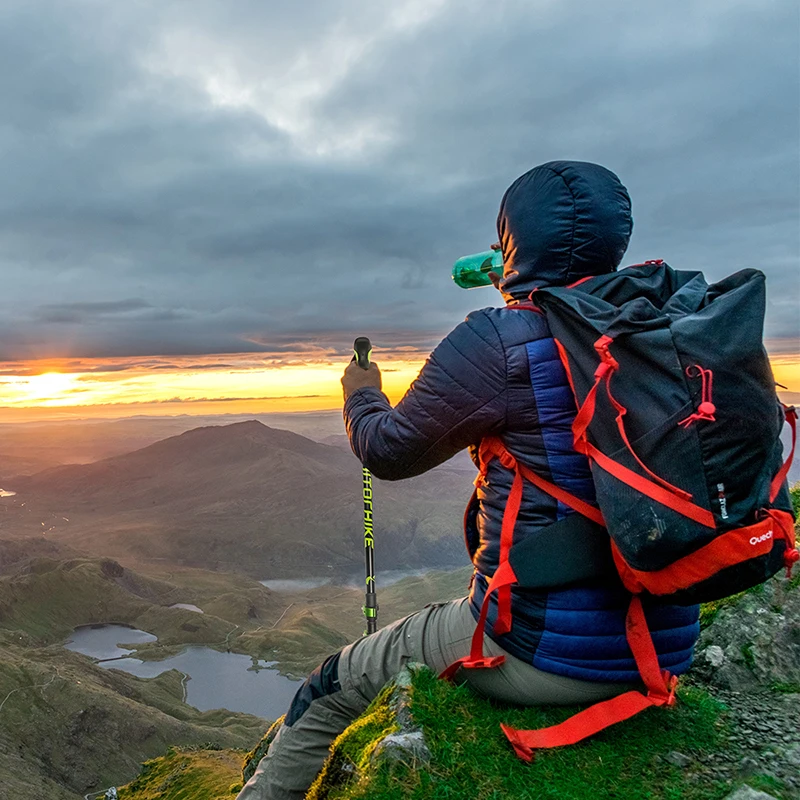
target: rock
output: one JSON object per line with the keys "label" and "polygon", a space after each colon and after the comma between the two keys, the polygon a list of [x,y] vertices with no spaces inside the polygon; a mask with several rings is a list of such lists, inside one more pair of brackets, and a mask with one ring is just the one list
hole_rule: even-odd
{"label": "rock", "polygon": [[725,800],[779,800],[772,795],[761,791],[755,790],[748,786],[743,786],[723,799]]}
{"label": "rock", "polygon": [[421,729],[407,732],[391,734],[383,738],[376,746],[372,754],[371,759],[387,758],[393,761],[400,762],[412,767],[422,762],[430,762],[431,755],[426,744]]}
{"label": "rock", "polygon": [[428,669],[423,665],[411,662],[397,676],[394,681],[394,688],[389,703],[396,717],[398,730],[386,736],[376,744],[370,760],[374,763],[375,759],[385,758],[412,766],[421,762],[430,761],[430,752],[424,740],[424,735],[413,719],[410,708],[409,697],[409,690],[412,684],[412,673],[418,669]]}
{"label": "rock", "polygon": [[[345,788],[366,780],[382,764],[390,770],[400,764],[413,768],[429,763],[432,757],[422,731],[413,718],[410,701],[413,676],[419,671],[431,672],[425,665],[410,663],[383,688],[357,724],[350,727],[333,743],[330,754],[316,780],[306,795],[309,800],[327,800],[331,797],[350,797]],[[352,745],[361,756],[353,756]],[[373,729],[367,734],[363,734],[365,729]]]}
{"label": "rock", "polygon": [[798,745],[787,749],[784,753],[784,758],[791,766],[796,767],[800,772],[800,745]]}
{"label": "rock", "polygon": [[666,761],[671,764],[682,769],[687,768],[692,763],[692,759],[688,756],[677,751],[672,751],[665,756]]}
{"label": "rock", "polygon": [[759,761],[750,756],[744,756],[739,763],[738,768],[740,773],[744,775],[753,775],[759,768]]}
{"label": "rock", "polygon": [[693,674],[702,681],[720,688],[748,691],[780,684],[788,686],[800,685],[800,585],[781,574],[759,587],[722,606],[713,621],[702,633],[696,651],[703,656],[697,659]]}
{"label": "rock", "polygon": [[711,645],[704,650],[700,654],[711,667],[716,668],[721,667],[725,660],[725,654],[722,648],[717,645]]}

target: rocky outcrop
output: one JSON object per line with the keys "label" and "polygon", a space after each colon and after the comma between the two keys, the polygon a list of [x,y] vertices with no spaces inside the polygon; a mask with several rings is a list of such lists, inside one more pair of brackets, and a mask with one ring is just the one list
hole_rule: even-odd
{"label": "rocky outcrop", "polygon": [[368,780],[383,763],[392,768],[396,765],[415,768],[425,765],[431,758],[422,729],[415,722],[412,714],[410,699],[414,677],[419,671],[429,671],[424,665],[411,663],[399,673],[395,680],[386,686],[360,719],[344,732],[335,742],[323,769],[307,795],[307,800],[327,800],[333,797],[340,797],[352,787]]}
{"label": "rocky outcrop", "polygon": [[702,633],[699,641],[693,674],[705,683],[722,689],[738,691],[752,691],[760,689],[775,689],[786,692],[795,691],[800,693],[800,576],[790,579],[780,576],[744,594],[732,601],[723,601],[710,609],[713,620]]}
{"label": "rocky outcrop", "polygon": [[[698,643],[696,660],[689,678],[708,687],[713,695],[727,706],[727,718],[730,731],[728,746],[715,759],[713,770],[718,777],[745,777],[756,774],[764,775],[779,782],[791,797],[800,797],[800,732],[796,723],[800,717],[800,577],[789,579],[782,575],[742,595],[703,607],[706,624]],[[743,786],[730,800],[743,800],[772,797]]]}

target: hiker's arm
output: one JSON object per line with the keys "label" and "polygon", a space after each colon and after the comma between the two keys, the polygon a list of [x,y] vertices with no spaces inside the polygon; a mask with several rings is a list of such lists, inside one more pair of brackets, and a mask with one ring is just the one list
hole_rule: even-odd
{"label": "hiker's arm", "polygon": [[389,480],[398,480],[420,474],[443,462],[487,434],[499,432],[505,424],[507,403],[505,354],[497,330],[486,312],[480,311],[472,314],[437,347],[400,403],[394,409],[380,389],[372,387],[359,388],[348,397],[344,410],[345,421],[353,452],[378,478]]}

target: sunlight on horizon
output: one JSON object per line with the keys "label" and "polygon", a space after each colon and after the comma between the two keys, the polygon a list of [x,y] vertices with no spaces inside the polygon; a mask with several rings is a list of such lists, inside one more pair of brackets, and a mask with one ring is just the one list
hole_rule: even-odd
{"label": "sunlight on horizon", "polygon": [[[186,358],[150,358],[147,366],[139,366],[135,360],[94,365],[89,359],[72,372],[66,364],[49,361],[41,367],[46,371],[37,374],[37,362],[5,366],[0,378],[0,418],[10,416],[16,419],[58,417],[72,409],[81,411],[83,417],[143,414],[191,414],[326,410],[340,408],[342,404],[340,379],[347,361],[339,359],[315,363],[276,365],[256,365],[252,354]],[[422,367],[424,360],[382,356],[376,359],[382,368],[384,390],[393,402],[400,399]],[[182,367],[180,361],[190,361],[192,366]]]}
{"label": "sunlight on horizon", "polygon": [[[347,361],[337,356],[324,361],[286,364],[264,363],[250,353],[176,358],[121,359],[115,362],[86,360],[81,362],[36,362],[5,364],[0,372],[0,421],[21,421],[65,417],[97,417],[151,415],[292,412],[306,412],[339,409],[342,405],[340,379]],[[424,359],[415,353],[413,358],[376,353],[376,362],[381,365],[385,392],[394,404],[401,398],[424,364]],[[800,355],[779,354],[771,358],[775,378],[791,395],[800,394]]]}

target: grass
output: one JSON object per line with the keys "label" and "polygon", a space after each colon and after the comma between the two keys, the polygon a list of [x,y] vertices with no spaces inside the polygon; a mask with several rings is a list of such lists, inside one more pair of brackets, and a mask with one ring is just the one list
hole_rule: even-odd
{"label": "grass", "polygon": [[307,795],[307,800],[324,800],[335,795],[337,783],[341,780],[341,775],[354,769],[357,774],[364,774],[369,771],[370,759],[375,748],[381,739],[397,730],[396,718],[388,702],[393,688],[390,684],[382,690],[363,715],[350,726],[334,743],[331,754]]}
{"label": "grass", "polygon": [[231,799],[241,787],[241,751],[185,748],[173,747],[165,756],[144,763],[139,777],[119,790],[119,800],[208,800]]}
{"label": "grass", "polygon": [[[381,761],[377,767],[365,770],[363,754],[373,746],[368,735],[381,736],[385,718],[368,730],[347,730],[337,742],[332,758],[362,766],[363,780],[346,785],[331,786],[310,796],[315,800],[453,800],[466,797],[479,797],[483,800],[609,800],[623,798],[627,800],[717,800],[731,790],[727,784],[703,776],[692,768],[681,769],[664,760],[665,755],[675,750],[691,757],[698,766],[723,740],[723,707],[701,690],[688,688],[681,691],[681,702],[675,709],[654,709],[576,746],[540,753],[531,765],[518,760],[498,728],[502,721],[519,728],[533,728],[553,724],[569,716],[576,709],[511,709],[474,696],[466,687],[455,687],[424,671],[416,674],[410,700],[414,718],[422,727],[432,755],[431,766],[418,770]],[[379,714],[378,701],[369,710],[372,718]]]}
{"label": "grass", "polygon": [[795,486],[790,487],[790,495],[792,504],[796,518],[800,518],[800,481],[794,485]]}

